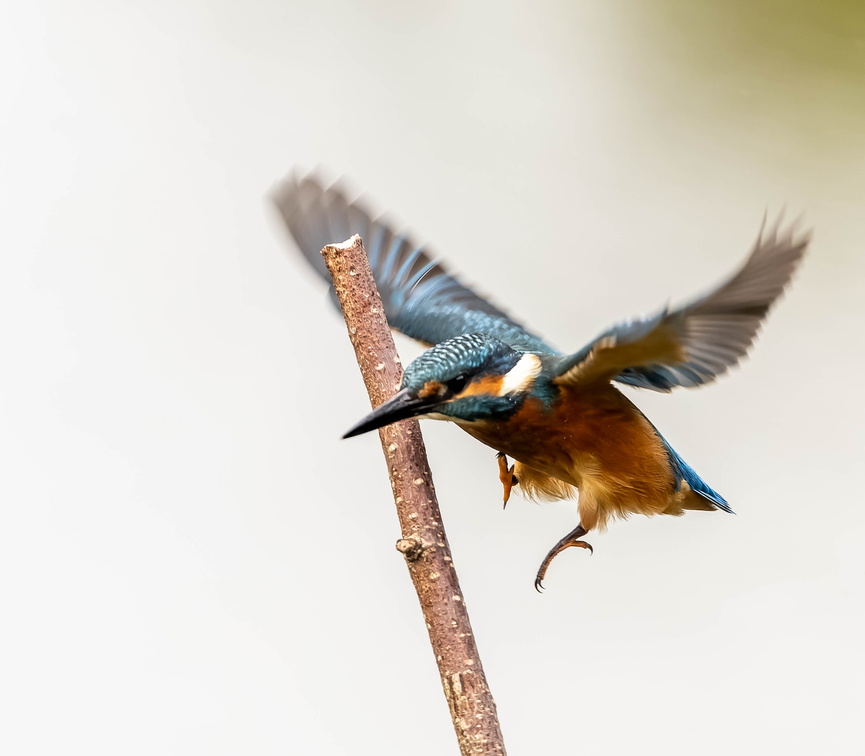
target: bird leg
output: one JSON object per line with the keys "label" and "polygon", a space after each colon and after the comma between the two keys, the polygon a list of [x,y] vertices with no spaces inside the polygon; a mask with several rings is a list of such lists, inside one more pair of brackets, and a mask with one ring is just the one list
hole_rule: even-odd
{"label": "bird leg", "polygon": [[590,544],[579,539],[589,532],[580,525],[564,537],[552,548],[544,559],[538,571],[535,582],[535,587],[540,593],[543,588],[542,582],[545,577],[546,572],[553,559],[561,552],[570,547],[579,547],[588,549],[593,554],[593,549]]}
{"label": "bird leg", "polygon": [[508,466],[507,456],[503,452],[498,452],[497,457],[499,469],[499,478],[503,486],[503,508],[505,508],[508,502],[512,488],[518,484],[518,478],[513,474],[514,470],[514,465]]}

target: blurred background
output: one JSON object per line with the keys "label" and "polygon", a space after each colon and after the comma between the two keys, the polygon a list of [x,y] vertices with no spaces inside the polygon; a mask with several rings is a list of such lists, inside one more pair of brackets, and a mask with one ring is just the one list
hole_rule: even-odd
{"label": "blurred background", "polygon": [[[281,228],[265,194],[289,168],[325,166],[430,244],[462,277],[561,348],[577,349],[611,323],[692,297],[730,272],[747,254],[766,210],[803,216],[816,235],[804,267],[743,367],[704,391],[631,395],[683,456],[738,511],[624,522],[593,538],[594,557],[573,549],[554,562],[541,597],[531,585],[545,551],[577,523],[574,503],[534,505],[517,496],[503,513],[494,454],[451,425],[426,422],[426,440],[455,559],[510,754],[864,753],[865,517],[861,489],[865,436],[861,398],[865,211],[865,7],[862,3],[622,1],[407,4],[390,0],[43,2],[6,7],[0,35],[0,237],[3,338],[0,569],[1,749],[6,753],[445,754],[457,749],[419,609],[395,541],[400,536],[376,434],[344,443],[338,437],[369,408],[342,322]],[[405,361],[419,349],[402,340]]]}

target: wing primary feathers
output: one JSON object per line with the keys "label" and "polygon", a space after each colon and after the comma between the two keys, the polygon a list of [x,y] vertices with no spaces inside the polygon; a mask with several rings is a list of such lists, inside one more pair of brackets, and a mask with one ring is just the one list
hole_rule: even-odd
{"label": "wing primary feathers", "polygon": [[[654,315],[617,325],[574,354],[561,357],[554,368],[558,383],[576,383],[607,380],[666,393],[678,386],[693,387],[713,381],[739,362],[749,349],[773,303],[780,297],[800,262],[810,240],[808,233],[798,234],[795,222],[784,229],[782,213],[770,227],[764,214],[757,239],[747,260],[733,276],[708,294],[676,310],[664,309]],[[404,233],[396,234],[385,217],[374,218],[359,200],[350,201],[339,184],[326,185],[315,173],[301,177],[294,173],[277,184],[271,195],[300,251],[324,279],[330,280],[319,251],[327,244],[342,241],[357,232],[362,236],[390,324],[396,329],[429,345],[470,332],[486,332],[521,350],[556,355],[560,354],[487,300],[449,274],[443,265]]]}
{"label": "wing primary feathers", "polygon": [[366,247],[369,261],[391,326],[427,344],[434,344],[452,337],[472,332],[483,332],[495,336],[517,348],[540,352],[555,351],[486,299],[448,274],[441,263],[433,259],[405,233],[395,234],[389,222],[383,217],[373,218],[360,201],[350,201],[339,183],[327,185],[313,172],[303,177],[293,174],[278,183],[270,194],[303,255],[325,280],[330,280],[319,251],[328,244],[345,240],[355,233],[360,233]]}
{"label": "wing primary feathers", "polygon": [[758,332],[766,315],[785,289],[802,258],[810,241],[809,233],[798,235],[793,224],[784,231],[780,217],[767,233],[765,216],[760,232],[748,259],[732,277],[708,294],[674,311],[663,310],[655,316],[615,326],[579,352],[562,359],[556,381],[575,383],[603,379],[666,393],[677,386],[694,387],[713,381],[738,363],[747,352]]}

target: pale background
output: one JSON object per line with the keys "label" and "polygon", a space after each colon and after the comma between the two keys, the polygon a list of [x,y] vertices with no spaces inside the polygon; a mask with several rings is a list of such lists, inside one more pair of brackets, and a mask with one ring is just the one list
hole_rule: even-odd
{"label": "pale background", "polygon": [[809,257],[745,367],[705,390],[635,397],[678,450],[739,513],[629,521],[593,537],[594,557],[573,549],[555,561],[542,597],[531,586],[540,558],[577,520],[572,503],[535,506],[517,497],[503,514],[493,453],[450,425],[427,423],[427,441],[448,533],[511,754],[864,753],[865,524],[862,397],[865,257],[865,12],[861,2],[593,2],[491,3],[140,1],[123,3],[84,1],[9,4],[0,27],[0,311],[2,315],[2,526],[0,530],[0,749],[5,754],[448,754],[457,750],[423,625],[401,557],[393,549],[398,530],[376,435],[341,443],[339,436],[369,408],[341,323],[326,301],[323,285],[301,262],[264,199],[269,186],[293,165],[330,167],[414,229],[470,281],[559,346],[576,349],[610,323],[695,295],[740,264],[766,211],[800,213],[817,232]]}

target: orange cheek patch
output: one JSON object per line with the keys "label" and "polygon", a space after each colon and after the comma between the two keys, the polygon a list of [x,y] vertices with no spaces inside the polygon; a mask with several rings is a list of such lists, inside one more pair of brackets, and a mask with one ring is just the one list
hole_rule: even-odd
{"label": "orange cheek patch", "polygon": [[503,382],[503,376],[487,376],[469,384],[459,395],[460,399],[462,397],[477,395],[486,395],[499,396]]}
{"label": "orange cheek patch", "polygon": [[444,385],[437,381],[428,381],[420,390],[417,395],[421,398],[425,398],[431,396],[440,395],[443,393]]}

